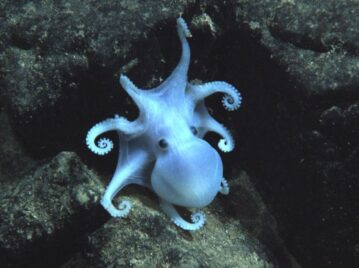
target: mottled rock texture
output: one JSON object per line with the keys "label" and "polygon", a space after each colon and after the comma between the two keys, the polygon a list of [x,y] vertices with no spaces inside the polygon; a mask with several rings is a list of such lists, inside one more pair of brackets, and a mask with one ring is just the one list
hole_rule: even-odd
{"label": "mottled rock texture", "polygon": [[[228,70],[240,70],[239,79],[246,88],[243,98],[248,100],[240,116],[242,124],[238,129],[241,140],[246,139],[241,148],[240,158],[244,167],[256,179],[256,184],[274,212],[281,225],[285,227],[289,249],[304,267],[350,267],[359,261],[358,244],[359,229],[358,221],[359,201],[358,188],[359,164],[359,36],[359,1],[251,1],[238,1],[234,14],[239,46],[237,56]],[[240,67],[235,69],[237,63]]]}
{"label": "mottled rock texture", "polygon": [[[185,267],[277,267],[276,262],[271,261],[261,245],[241,224],[237,219],[223,212],[222,207],[217,201],[206,212],[208,221],[206,227],[196,232],[186,232],[174,226],[158,208],[158,203],[152,196],[148,197],[131,189],[131,195],[125,196],[134,203],[134,208],[126,219],[112,219],[88,237],[88,246],[84,252],[75,257],[62,267]],[[260,224],[255,225],[260,228]]]}
{"label": "mottled rock texture", "polygon": [[[220,251],[214,262],[208,262],[200,250],[200,243],[208,242],[227,226],[237,235],[246,232],[243,249],[233,237],[225,233],[226,243],[216,240],[218,249],[232,251],[237,244],[241,255],[248,249],[258,255],[258,264],[288,267],[295,264],[278,235],[279,230],[289,250],[303,267],[350,267],[359,262],[358,238],[359,113],[359,1],[264,0],[190,1],[126,1],[0,1],[0,76],[1,134],[0,170],[2,183],[14,182],[3,196],[37,178],[33,171],[42,169],[41,163],[51,163],[53,157],[63,151],[75,151],[86,164],[108,179],[116,158],[115,152],[105,159],[92,156],[85,150],[84,135],[93,123],[118,113],[134,118],[137,112],[117,83],[118,73],[125,72],[141,87],[154,86],[170,73],[179,58],[180,50],[174,27],[176,18],[181,12],[189,24],[194,36],[191,40],[192,60],[189,77],[203,81],[224,80],[236,85],[244,96],[241,112],[228,117],[223,113],[216,98],[207,100],[214,114],[234,132],[237,143],[237,153],[224,156],[226,172],[243,167],[252,178],[263,199],[253,190],[240,191],[248,181],[238,179],[229,182],[235,187],[240,181],[242,186],[225,200],[221,200],[211,207],[208,227],[193,235],[183,234],[168,223],[159,210],[154,197],[145,191],[143,199],[133,196],[139,206],[125,221],[111,220],[89,235],[87,240],[72,248],[56,263],[67,263],[67,268],[83,263],[142,266],[153,265],[140,255],[144,247],[150,253],[149,240],[166,232],[167,238],[178,239],[177,245],[162,240],[155,250],[163,249],[163,267],[173,264],[215,267],[224,267],[219,260],[229,254]],[[58,217],[56,208],[48,212],[59,225],[58,233],[69,230],[64,223],[83,209],[76,208],[63,219]],[[16,235],[10,245],[14,250],[32,248],[31,256],[39,247]],[[131,238],[131,230],[141,235],[139,240],[120,251]],[[106,216],[90,207],[84,215],[95,213],[99,222]],[[247,243],[250,236],[264,246],[253,248]],[[0,216],[1,226],[13,212],[3,205],[9,212]],[[233,258],[247,264],[253,259],[239,255]],[[270,212],[260,213],[264,207],[269,207],[277,220],[278,228]],[[52,235],[39,232],[39,239],[54,239]],[[113,237],[126,235],[117,247]],[[71,191],[65,187],[61,192],[71,200]],[[80,248],[86,248],[77,258],[72,255]],[[61,198],[50,190],[49,200]],[[16,225],[15,231],[26,233],[21,225]],[[20,197],[19,204],[25,207],[26,200]],[[140,190],[129,189],[130,197]],[[10,230],[4,227],[1,234],[9,234]],[[88,237],[85,230],[78,237]],[[152,228],[155,222],[164,227]],[[107,255],[115,251],[124,255]],[[148,216],[155,221],[146,222]],[[214,227],[220,219],[223,223]],[[134,251],[139,255],[131,258]],[[153,201],[151,208],[145,207]],[[195,242],[189,243],[188,236]]]}
{"label": "mottled rock texture", "polygon": [[99,212],[99,197],[103,189],[101,183],[95,175],[85,167],[74,153],[63,152],[44,165],[40,166],[34,171],[28,171],[26,176],[20,179],[15,179],[11,182],[1,183],[0,204],[0,262],[3,267],[50,267],[61,264],[73,251],[78,250],[79,246],[85,238],[86,233],[91,231],[100,226],[104,219]]}
{"label": "mottled rock texture", "polygon": [[[89,127],[100,119],[122,113],[134,118],[137,112],[117,83],[118,73],[127,72],[139,86],[154,86],[170,73],[179,57],[180,49],[175,30],[175,18],[182,13],[198,36],[191,41],[200,62],[193,61],[193,77],[208,80],[214,76],[218,67],[216,54],[208,57],[212,49],[221,50],[222,44],[215,48],[224,28],[205,12],[206,6],[194,1],[66,1],[0,1],[0,119],[2,124],[0,162],[0,181],[2,191],[0,195],[0,262],[3,267],[89,267],[154,267],[271,267],[296,264],[294,260],[286,249],[280,237],[274,220],[258,195],[243,201],[253,212],[243,218],[254,223],[242,225],[236,212],[239,203],[224,196],[207,209],[208,223],[204,229],[196,233],[183,232],[170,222],[160,210],[155,196],[139,187],[131,187],[122,192],[136,204],[128,218],[120,220],[111,219],[99,205],[98,201],[115,162],[116,152],[105,159],[92,156],[85,149],[84,136]],[[235,193],[239,191],[245,196],[251,196],[256,190],[242,185],[238,170],[233,177],[238,179],[230,181]],[[214,5],[208,10],[217,14],[227,7]],[[86,166],[97,170],[105,180],[101,183],[98,176]],[[210,46],[202,46],[208,41]],[[267,243],[272,236],[273,242]],[[211,63],[205,58],[212,58]]]}

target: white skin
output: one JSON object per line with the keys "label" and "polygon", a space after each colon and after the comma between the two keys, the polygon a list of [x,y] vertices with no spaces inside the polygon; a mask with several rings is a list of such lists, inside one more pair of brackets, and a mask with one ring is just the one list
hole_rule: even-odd
{"label": "white skin", "polygon": [[234,147],[234,142],[232,136],[226,128],[210,116],[204,102],[204,98],[217,92],[225,93],[222,103],[227,110],[232,111],[240,106],[241,98],[237,90],[228,83],[219,81],[196,85],[188,84],[187,75],[190,58],[190,49],[186,38],[190,35],[188,28],[183,19],[179,18],[177,22],[177,28],[182,47],[182,55],[179,63],[170,76],[158,87],[146,90],[139,89],[124,75],[120,75],[120,83],[137,105],[140,111],[139,116],[136,120],[131,122],[122,117],[116,116],[95,125],[88,133],[86,140],[88,147],[95,153],[102,155],[107,153],[112,149],[113,145],[111,141],[105,138],[100,139],[96,144],[97,137],[108,131],[117,131],[120,139],[120,146],[119,159],[115,173],[101,201],[104,208],[114,217],[124,217],[129,213],[131,206],[130,201],[122,201],[117,208],[112,203],[113,198],[125,186],[132,183],[139,184],[152,190],[159,196],[162,208],[175,224],[186,230],[196,230],[202,227],[206,221],[203,212],[197,212],[192,215],[192,223],[185,220],[179,215],[173,205],[177,205],[192,208],[201,208],[207,206],[215,197],[218,192],[228,194],[228,186],[223,176],[222,160],[216,150],[202,138],[209,131],[218,133],[222,138],[217,146],[224,152],[230,152]]}

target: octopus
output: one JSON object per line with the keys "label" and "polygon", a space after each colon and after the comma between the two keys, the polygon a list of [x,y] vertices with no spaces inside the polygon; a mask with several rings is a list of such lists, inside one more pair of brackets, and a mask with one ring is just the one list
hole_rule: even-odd
{"label": "octopus", "polygon": [[[226,110],[233,111],[240,107],[241,101],[241,95],[235,87],[223,81],[217,81],[200,84],[189,83],[187,75],[190,61],[190,49],[187,39],[192,34],[183,18],[179,17],[177,21],[177,31],[181,44],[182,52],[179,62],[171,74],[157,87],[150,89],[139,89],[126,75],[121,74],[119,80],[120,84],[138,107],[139,111],[138,117],[134,120],[130,121],[124,117],[117,115],[94,125],[87,133],[86,142],[89,149],[95,154],[104,155],[110,152],[114,145],[110,139],[100,136],[109,131],[116,131],[119,137],[119,158],[115,172],[101,200],[101,205],[114,217],[120,218],[127,216],[132,206],[130,200],[121,200],[117,206],[112,201],[121,189],[130,184],[136,184],[146,187],[155,193],[159,198],[161,208],[169,217],[173,223],[183,229],[192,231],[200,229],[206,221],[205,215],[200,209],[210,204],[218,193],[229,194],[229,186],[223,175],[223,164],[219,154],[203,137],[209,132],[215,132],[221,137],[218,143],[218,148],[225,153],[232,151],[235,145],[232,135],[225,127],[211,116],[205,104],[205,98],[217,92],[224,93],[222,104]],[[181,206],[189,209],[191,213],[191,220],[184,219],[177,211],[175,206]]]}

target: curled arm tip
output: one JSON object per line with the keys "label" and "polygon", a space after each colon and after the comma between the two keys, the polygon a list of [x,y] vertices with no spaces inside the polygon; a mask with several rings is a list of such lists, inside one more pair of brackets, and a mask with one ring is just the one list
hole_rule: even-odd
{"label": "curled arm tip", "polygon": [[195,231],[198,230],[203,227],[204,223],[205,225],[206,218],[203,212],[199,211],[195,212],[191,216],[192,223],[185,220],[181,217],[172,204],[162,200],[161,203],[161,207],[166,214],[170,217],[171,221],[179,227],[185,230],[191,231]]}
{"label": "curled arm tip", "polygon": [[126,200],[121,201],[117,208],[112,204],[111,200],[109,200],[105,198],[104,197],[101,201],[101,205],[105,208],[112,217],[116,217],[119,218],[127,216],[130,211],[132,207],[132,205],[130,201]]}
{"label": "curled arm tip", "polygon": [[86,138],[86,143],[89,149],[94,153],[100,155],[104,155],[110,152],[113,148],[113,142],[110,140],[106,138],[102,138],[96,143],[95,141],[97,137],[105,132],[107,132],[108,125],[105,119],[105,121],[99,123],[92,127],[88,132]]}
{"label": "curled arm tip", "polygon": [[219,192],[224,195],[230,194],[229,193],[229,187],[228,183],[225,178],[222,178],[222,179]]}

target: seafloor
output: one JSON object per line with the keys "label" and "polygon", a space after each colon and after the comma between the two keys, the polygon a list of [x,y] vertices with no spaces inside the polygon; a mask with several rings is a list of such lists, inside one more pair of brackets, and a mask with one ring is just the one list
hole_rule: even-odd
{"label": "seafloor", "polygon": [[[19,1],[1,0],[0,8],[0,267],[357,267],[359,261],[359,2],[355,0],[270,0],[207,0],[121,0],[115,1],[77,0]],[[160,209],[156,195],[139,186],[129,186],[118,195],[129,199],[135,205],[125,219],[112,219],[98,203],[116,166],[118,147],[106,157],[95,156],[86,148],[85,135],[95,123],[119,113],[133,120],[139,111],[118,84],[118,75],[125,72],[142,88],[154,87],[170,74],[179,59],[180,49],[175,23],[180,14],[187,22],[194,36],[189,40],[192,52],[189,81],[203,81],[224,80],[236,86],[243,96],[243,106],[232,114],[224,110],[217,95],[206,99],[211,114],[232,131],[237,147],[232,153],[223,154],[224,172],[230,186],[230,195],[217,197],[212,204],[204,209],[208,219],[205,226],[197,232],[185,231],[175,226]],[[207,140],[216,147],[217,135],[208,135]],[[116,135],[110,132],[109,137],[116,141]]]}

